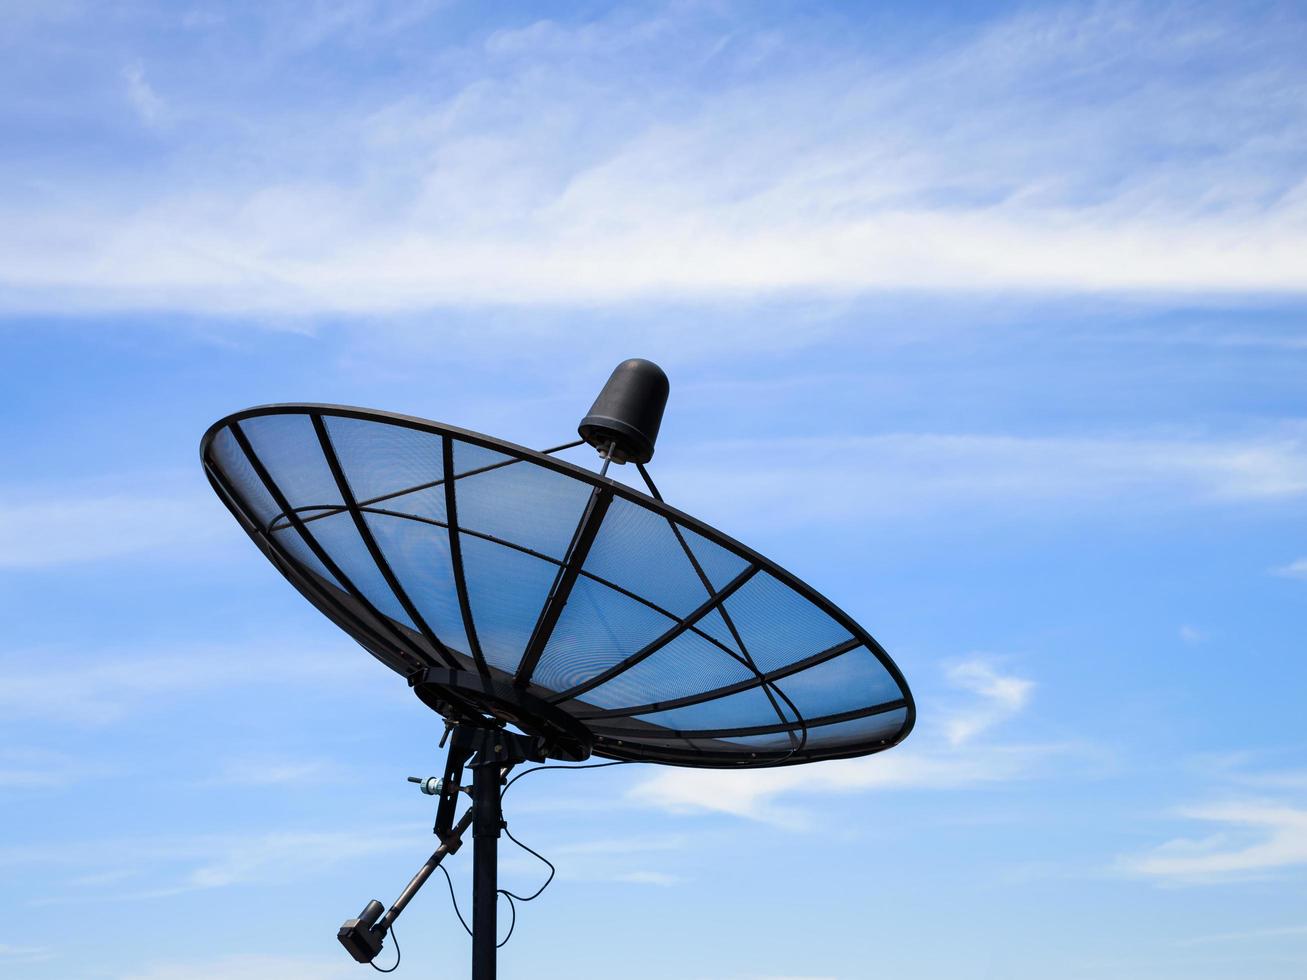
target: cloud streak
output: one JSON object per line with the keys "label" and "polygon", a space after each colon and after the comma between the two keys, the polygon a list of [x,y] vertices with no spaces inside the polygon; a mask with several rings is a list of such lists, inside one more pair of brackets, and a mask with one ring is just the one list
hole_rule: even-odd
{"label": "cloud streak", "polygon": [[[548,22],[503,29],[397,67],[394,76],[366,82],[347,106],[288,103],[266,97],[309,56],[330,57],[340,32],[331,23],[291,48],[266,40],[258,103],[219,104],[184,63],[170,68],[195,106],[170,151],[171,168],[142,182],[132,161],[99,180],[93,198],[28,177],[0,207],[13,244],[0,249],[0,280],[8,311],[149,308],[236,313],[400,313],[447,305],[609,304],[672,298],[725,301],[790,294],[832,296],[899,290],[1301,294],[1306,290],[1307,196],[1295,137],[1306,123],[1307,70],[1299,57],[1307,26],[1292,17],[1235,22],[1210,5],[1098,4],[1027,13],[944,35],[912,56],[815,28],[780,39],[741,10],[671,6],[638,20],[626,14],[570,25]],[[137,116],[157,120],[160,103],[140,71],[127,75]],[[355,31],[354,45],[394,44],[389,33]],[[404,23],[418,31],[419,8]]]}
{"label": "cloud streak", "polygon": [[235,955],[195,962],[169,962],[159,963],[123,974],[118,974],[119,980],[341,980],[358,975],[348,964],[342,965],[337,958],[294,957],[269,955]]}
{"label": "cloud streak", "polygon": [[[665,465],[660,482],[690,512],[712,514],[728,502],[733,513],[738,506],[740,486],[748,486],[748,504],[774,521],[854,521],[874,513],[894,516],[976,508],[999,510],[1049,504],[1091,506],[1128,500],[1132,507],[1185,504],[1268,503],[1307,495],[1307,432],[1298,424],[1238,437],[1159,437],[1142,434],[1090,437],[1063,437],[930,433],[898,433],[704,442],[682,452],[674,464]],[[813,472],[823,472],[825,480],[813,482]],[[792,507],[794,499],[804,499],[804,508]]]}
{"label": "cloud streak", "polygon": [[1298,579],[1307,580],[1307,558],[1301,558],[1293,561],[1273,569],[1274,573],[1281,576]]}
{"label": "cloud streak", "polygon": [[78,876],[70,882],[77,890],[66,890],[58,897],[35,900],[37,904],[56,904],[80,898],[104,902],[109,889],[120,889],[126,880],[139,885],[134,891],[114,893],[114,900],[142,900],[254,883],[293,883],[338,865],[373,856],[424,846],[421,825],[405,825],[349,831],[286,830],[244,834],[219,834],[96,841],[92,847],[71,843],[0,849],[0,867],[40,867],[48,871],[62,867],[75,870]]}
{"label": "cloud streak", "polygon": [[1175,838],[1143,854],[1122,858],[1118,866],[1128,873],[1164,881],[1196,884],[1221,882],[1307,864],[1307,809],[1288,805],[1260,802],[1230,802],[1185,808],[1178,813],[1182,818],[1214,825],[1221,828],[1217,833],[1201,838]]}
{"label": "cloud streak", "polygon": [[54,958],[55,952],[48,947],[19,945],[0,943],[0,962],[8,961],[12,963],[31,963],[40,962]]}
{"label": "cloud streak", "polygon": [[204,544],[223,529],[211,502],[186,494],[163,495],[147,491],[133,493],[124,491],[44,494],[0,487],[0,570],[41,568],[106,559]]}
{"label": "cloud streak", "polygon": [[950,744],[958,746],[970,741],[981,733],[1024,709],[1029,701],[1035,685],[1030,680],[1014,676],[1000,674],[991,664],[980,658],[973,658],[948,668],[947,676],[954,685],[979,696],[978,706],[960,711],[948,718],[945,727]]}
{"label": "cloud streak", "polygon": [[[173,704],[185,696],[202,697],[233,688],[284,685],[289,678],[301,683],[312,677],[328,687],[350,678],[357,684],[357,651],[344,651],[338,656],[278,651],[274,657],[261,648],[191,645],[165,653],[135,656],[102,652],[97,656],[79,660],[27,654],[0,657],[0,670],[6,681],[0,688],[0,717],[8,723],[33,720],[84,727],[112,724],[152,705]],[[277,772],[252,765],[232,772],[250,781],[261,775],[266,782]]]}
{"label": "cloud streak", "polygon": [[144,67],[141,62],[137,61],[128,65],[123,71],[123,77],[126,84],[128,100],[147,126],[156,126],[161,122],[165,109],[164,102],[146,80]]}
{"label": "cloud streak", "polygon": [[864,759],[813,764],[794,768],[723,773],[700,770],[672,770],[646,779],[630,791],[632,801],[675,812],[714,812],[797,828],[807,825],[810,815],[800,807],[776,801],[825,794],[852,794],[881,790],[947,790],[1029,778],[1044,761],[1060,752],[1059,748],[1046,746],[977,747],[960,753],[906,749]]}
{"label": "cloud streak", "polygon": [[[678,835],[652,835],[626,838],[605,838],[558,844],[550,843],[546,849],[550,858],[557,861],[557,875],[562,880],[670,887],[680,884],[685,879],[680,875],[664,869],[662,865],[688,849],[689,839]],[[535,876],[541,873],[541,864],[533,857],[510,851],[501,861],[501,868],[509,868]]]}
{"label": "cloud streak", "polygon": [[284,759],[259,757],[227,760],[220,765],[217,775],[205,782],[212,785],[259,787],[313,783],[322,782],[339,775],[340,765],[325,759]]}
{"label": "cloud streak", "polygon": [[8,747],[0,750],[0,790],[17,790],[42,789],[67,785],[84,773],[77,759],[49,751]]}
{"label": "cloud streak", "polygon": [[730,772],[672,768],[637,783],[627,794],[633,802],[676,812],[713,812],[799,828],[809,823],[809,813],[789,801],[813,795],[858,793],[881,790],[944,790],[1031,778],[1049,758],[1064,753],[1064,746],[989,745],[972,742],[975,736],[1025,707],[1034,684],[1025,679],[1001,674],[988,662],[974,658],[947,671],[951,682],[972,695],[972,703],[938,714],[935,723],[920,725],[909,747],[864,758],[791,767]]}

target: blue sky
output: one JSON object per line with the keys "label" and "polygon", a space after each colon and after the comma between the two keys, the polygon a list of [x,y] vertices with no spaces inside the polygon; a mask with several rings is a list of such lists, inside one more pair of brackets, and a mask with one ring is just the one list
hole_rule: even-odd
{"label": "blue sky", "polygon": [[[668,370],[673,391],[652,472],[668,499],[779,561],[846,608],[888,648],[912,683],[921,718],[904,746],[866,760],[728,775],[639,767],[531,777],[509,796],[512,830],[558,863],[559,881],[522,915],[501,960],[506,977],[755,980],[1300,976],[1307,972],[1307,747],[1302,716],[1307,588],[1307,18],[1296,4],[601,4],[437,3],[86,4],[8,3],[0,22],[0,584],[0,976],[39,980],[293,980],[367,975],[335,945],[334,928],[372,896],[388,902],[430,848],[430,808],[403,777],[437,771],[439,725],[400,682],[323,619],[258,555],[203,482],[195,449],[205,427],[227,412],[269,401],[329,401],[410,412],[539,447],[564,442],[616,361],[644,355]],[[469,948],[437,881],[401,919],[402,974],[461,973]],[[530,888],[540,868],[506,847],[505,879]],[[464,896],[468,860],[451,862]]]}

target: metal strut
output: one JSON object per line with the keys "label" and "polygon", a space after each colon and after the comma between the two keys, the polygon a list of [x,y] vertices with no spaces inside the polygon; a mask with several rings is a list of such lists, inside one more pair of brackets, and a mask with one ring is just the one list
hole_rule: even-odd
{"label": "metal strut", "polygon": [[[462,845],[464,834],[470,825],[473,837],[473,931],[472,980],[495,980],[497,944],[497,844],[503,828],[500,787],[511,768],[524,761],[544,761],[544,756],[533,739],[499,728],[461,724],[454,727],[444,777],[440,783],[435,832],[442,841],[385,913],[380,902],[372,899],[357,918],[345,921],[336,937],[356,961],[369,964],[377,956],[392,925],[447,855],[455,853]],[[472,769],[471,805],[455,823],[452,816],[459,792],[469,789],[461,786],[464,767]]]}

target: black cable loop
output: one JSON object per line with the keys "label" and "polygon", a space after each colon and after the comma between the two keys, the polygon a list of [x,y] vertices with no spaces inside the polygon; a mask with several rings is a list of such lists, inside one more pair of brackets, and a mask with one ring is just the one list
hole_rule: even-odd
{"label": "black cable loop", "polygon": [[[469,927],[460,910],[454,890],[451,877],[447,869],[441,864],[439,868],[445,875],[453,907],[457,917],[464,930],[470,937],[474,935],[473,930]],[[496,943],[496,949],[501,948],[509,941],[515,929],[516,921],[516,908],[513,895],[504,889],[497,889],[496,894],[502,895],[508,900],[512,916],[510,922],[510,928],[504,938]]]}
{"label": "black cable loop", "polygon": [[506,836],[517,846],[535,857],[549,868],[549,875],[541,886],[529,897],[523,897],[504,888],[499,891],[512,899],[524,902],[530,902],[539,897],[552,882],[556,874],[556,869],[553,863],[538,852],[521,842],[510,832],[505,823],[503,830]]}
{"label": "black cable loop", "polygon": [[469,936],[474,936],[473,932],[466,922],[462,915],[458,905],[452,882],[452,878],[442,864],[438,866],[446,878],[453,907],[457,917],[460,923]]}
{"label": "black cable loop", "polygon": [[393,965],[387,968],[378,967],[375,962],[369,961],[369,965],[378,972],[385,973],[390,973],[395,971],[400,964],[402,956],[393,922],[389,930],[390,935],[394,943],[396,952],[396,959]]}
{"label": "black cable loop", "polygon": [[496,892],[505,896],[509,903],[512,916],[510,922],[510,927],[503,940],[496,944],[496,948],[502,948],[511,938],[515,928],[516,922],[516,907],[512,895],[506,891],[501,889]]}
{"label": "black cable loop", "polygon": [[547,770],[576,770],[602,768],[621,765],[641,764],[644,760],[618,760],[609,762],[578,765],[543,765],[522,771],[508,781],[501,792],[501,801],[508,790],[516,781],[532,773]]}
{"label": "black cable loop", "polygon": [[[502,829],[507,837],[520,848],[534,856],[549,868],[549,874],[544,883],[530,896],[521,896],[507,889],[497,889],[495,894],[504,896],[509,903],[511,912],[510,927],[503,940],[497,942],[496,949],[504,946],[512,936],[516,925],[516,901],[529,902],[539,897],[553,881],[556,875],[556,866],[541,854],[518,840],[504,824]],[[582,765],[543,765],[522,771],[508,780],[500,794],[501,801],[508,790],[517,780],[528,774],[545,770],[589,769],[632,764],[638,760],[620,760]],[[443,864],[437,867],[444,874],[455,913],[464,930],[469,936],[473,936],[473,931],[467,923],[460,910],[450,874]]]}

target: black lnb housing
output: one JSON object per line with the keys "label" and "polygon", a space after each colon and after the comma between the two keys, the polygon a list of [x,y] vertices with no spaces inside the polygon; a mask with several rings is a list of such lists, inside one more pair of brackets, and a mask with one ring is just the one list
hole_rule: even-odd
{"label": "black lnb housing", "polygon": [[632,357],[616,367],[578,429],[580,436],[615,463],[647,463],[651,459],[669,392],[669,382],[664,372],[654,362]]}
{"label": "black lnb housing", "polygon": [[376,923],[385,910],[383,906],[378,900],[371,900],[357,918],[347,920],[339,929],[337,937],[339,941],[355,960],[360,963],[370,963],[382,950],[385,932],[376,928]]}

